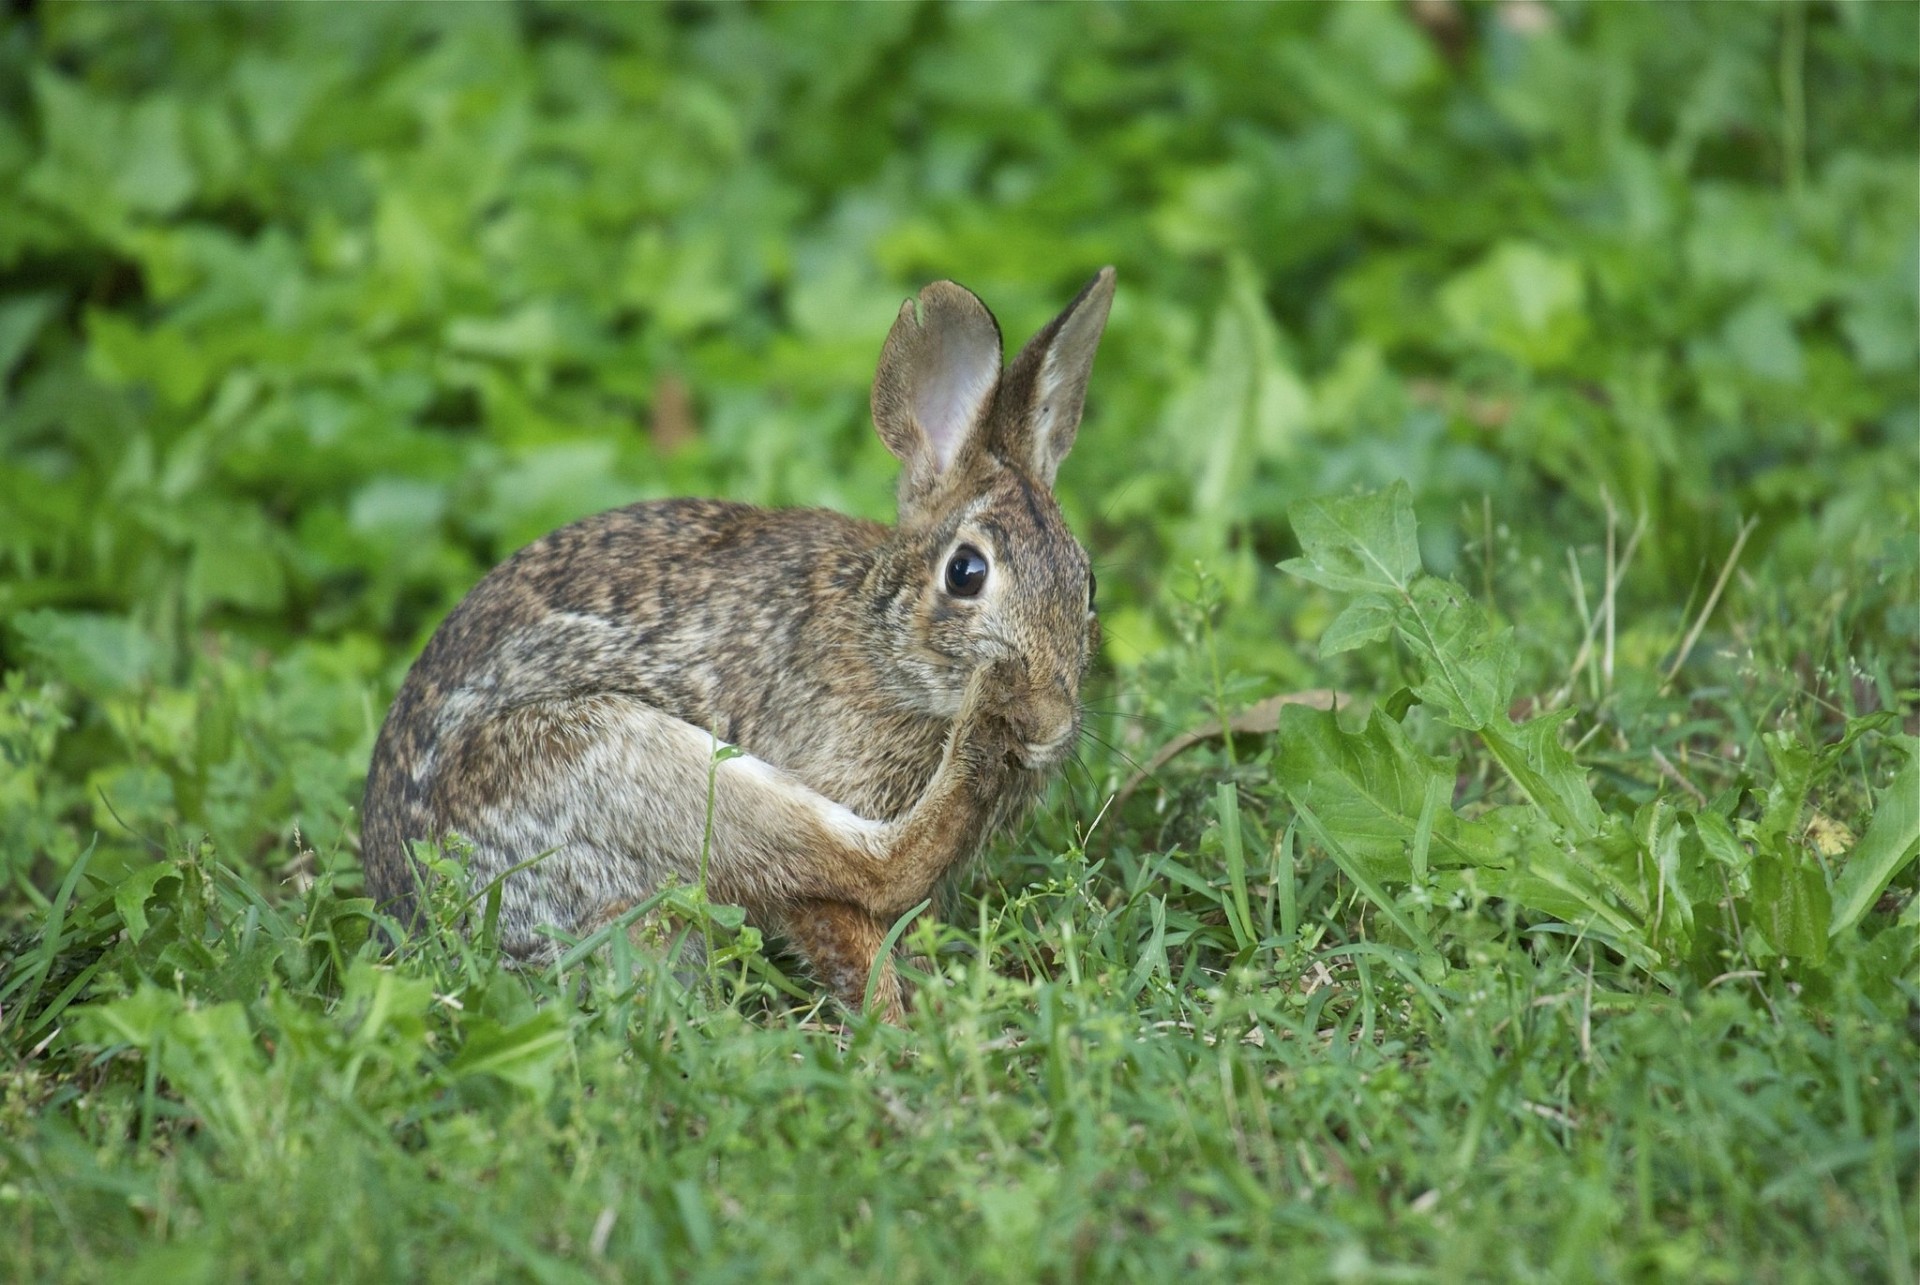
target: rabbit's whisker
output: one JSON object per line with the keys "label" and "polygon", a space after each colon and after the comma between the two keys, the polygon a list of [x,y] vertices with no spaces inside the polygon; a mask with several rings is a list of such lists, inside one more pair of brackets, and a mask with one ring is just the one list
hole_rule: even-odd
{"label": "rabbit's whisker", "polygon": [[1157,785],[1162,784],[1156,774],[1150,771],[1124,750],[1118,746],[1083,727],[1082,735],[1096,742],[1123,759],[1139,773]]}

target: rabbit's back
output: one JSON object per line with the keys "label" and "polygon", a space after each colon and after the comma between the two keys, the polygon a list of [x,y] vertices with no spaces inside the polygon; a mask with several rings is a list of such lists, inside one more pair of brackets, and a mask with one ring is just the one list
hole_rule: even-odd
{"label": "rabbit's back", "polygon": [[[506,810],[525,816],[572,806],[567,774],[529,771],[529,762],[563,763],[601,732],[609,709],[646,706],[740,747],[863,817],[890,819],[907,812],[940,759],[948,721],[888,699],[895,681],[884,645],[886,604],[863,593],[890,529],[821,510],[766,510],[715,501],[674,500],[636,505],[587,518],[527,546],[484,579],[442,624],[404,683],[374,751],[362,829],[370,894],[407,912],[414,883],[406,843],[467,831],[463,818]],[[538,855],[494,853],[483,867]],[[660,800],[662,806],[698,807],[700,799]],[[528,743],[528,726],[541,728],[545,743]],[[582,791],[606,784],[576,781]]]}

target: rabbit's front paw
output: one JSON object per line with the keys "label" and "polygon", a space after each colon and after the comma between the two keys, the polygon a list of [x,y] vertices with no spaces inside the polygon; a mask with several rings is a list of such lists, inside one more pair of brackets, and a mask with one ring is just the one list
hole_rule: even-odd
{"label": "rabbit's front paw", "polygon": [[960,718],[960,738],[978,746],[982,758],[1006,759],[1011,767],[1035,770],[1047,768],[1069,752],[1078,721],[1073,696],[1060,688],[1037,688],[1028,664],[1011,659],[993,662],[978,669],[970,682]]}
{"label": "rabbit's front paw", "polygon": [[971,676],[953,732],[955,749],[973,768],[977,776],[994,779],[1015,763],[1024,740],[1019,728],[1016,663],[1004,660],[983,666]]}

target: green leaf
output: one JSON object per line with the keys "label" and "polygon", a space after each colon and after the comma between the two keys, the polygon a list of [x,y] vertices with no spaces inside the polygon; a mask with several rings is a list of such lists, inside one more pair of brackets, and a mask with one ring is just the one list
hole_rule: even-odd
{"label": "green leaf", "polygon": [[27,294],[18,294],[0,301],[0,391],[4,386],[15,366],[25,354],[47,319],[53,315],[62,297],[53,291]]}
{"label": "green leaf", "polygon": [[1395,605],[1383,597],[1369,594],[1356,599],[1328,625],[1319,642],[1319,654],[1324,657],[1355,649],[1361,646],[1384,641],[1392,635],[1395,615]]}
{"label": "green leaf", "polygon": [[891,924],[870,964],[868,977],[864,987],[861,1008],[862,1013],[874,1012],[874,998],[883,972],[887,964],[892,958],[899,939],[906,929],[931,903],[931,899],[925,899],[901,915]]}
{"label": "green leaf", "polygon": [[543,1099],[551,1088],[555,1066],[571,1047],[566,1022],[556,1008],[542,1008],[528,1018],[508,1027],[488,1016],[477,1017],[469,1024],[465,1041],[446,1069],[455,1078],[489,1076],[526,1090]]}
{"label": "green leaf", "polygon": [[[1229,255],[1227,287],[1211,323],[1211,337],[1204,357],[1165,401],[1164,422],[1182,427],[1167,440],[1192,480],[1191,507],[1207,548],[1216,548],[1228,524],[1245,517],[1252,494],[1245,482],[1265,461],[1286,458],[1312,420],[1310,391],[1290,360],[1263,295],[1259,275],[1241,255]],[[1205,433],[1186,432],[1185,425],[1207,424]]]}
{"label": "green leaf", "polygon": [[1280,564],[1282,570],[1330,589],[1366,594],[1388,593],[1403,598],[1421,568],[1410,488],[1401,480],[1383,492],[1304,500],[1287,510],[1304,555]]}
{"label": "green leaf", "polygon": [[[1405,882],[1411,879],[1411,849],[1429,789],[1440,789],[1450,799],[1456,766],[1453,760],[1428,757],[1413,746],[1401,726],[1376,710],[1360,734],[1342,731],[1334,713],[1291,704],[1279,713],[1275,767],[1281,788],[1295,804],[1310,804],[1325,826],[1375,877]],[[1502,861],[1497,834],[1485,823],[1465,821],[1444,804],[1437,807],[1429,839],[1429,862],[1435,866],[1487,865]]]}
{"label": "green leaf", "polygon": [[46,137],[47,154],[27,178],[28,191],[92,223],[110,222],[122,211],[164,215],[178,210],[193,194],[197,178],[187,152],[179,101],[170,95],[155,95],[132,105],[98,96],[92,87],[48,71],[38,71],[32,82]]}
{"label": "green leaf", "polygon": [[1762,848],[1776,848],[1781,840],[1795,832],[1810,789],[1815,768],[1813,751],[1791,732],[1777,731],[1763,734],[1761,739],[1776,777],[1767,790],[1761,818],[1754,826],[1753,837]]}
{"label": "green leaf", "polygon": [[1751,855],[1739,842],[1726,818],[1710,810],[1693,816],[1694,830],[1707,856],[1735,872],[1744,871],[1750,863]]}
{"label": "green leaf", "polygon": [[145,632],[125,618],[94,613],[64,612],[43,609],[15,615],[9,623],[24,641],[26,648],[47,670],[82,691],[96,696],[129,694],[142,686],[158,661],[158,648]]}
{"label": "green leaf", "polygon": [[1431,940],[1408,916],[1393,898],[1389,897],[1356,857],[1322,822],[1310,805],[1296,799],[1295,808],[1301,824],[1309,835],[1360,890],[1362,894],[1410,940],[1423,957],[1430,956],[1435,952]]}
{"label": "green leaf", "polygon": [[1438,303],[1454,333],[1471,344],[1502,353],[1528,365],[1548,367],[1564,364],[1575,352],[1587,332],[1585,283],[1579,264],[1530,243],[1505,240],[1477,263],[1450,280],[1441,290]]}
{"label": "green leaf", "polygon": [[1694,911],[1692,895],[1683,876],[1682,843],[1684,836],[1681,814],[1663,797],[1657,797],[1638,809],[1632,823],[1633,838],[1647,859],[1654,881],[1648,937],[1682,954],[1693,933]]}
{"label": "green leaf", "polygon": [[1516,726],[1503,714],[1480,731],[1485,744],[1532,802],[1578,843],[1599,836],[1606,821],[1584,773],[1567,749],[1559,743],[1558,729],[1575,711],[1568,709],[1547,714]]}
{"label": "green leaf", "polygon": [[1413,687],[1414,693],[1442,719],[1464,730],[1479,731],[1504,718],[1516,680],[1518,658],[1510,627],[1496,627],[1483,609],[1452,581],[1423,576],[1413,584],[1409,605],[1396,620],[1399,635],[1425,666],[1425,677]]}
{"label": "green leaf", "polygon": [[1904,736],[1895,740],[1907,750],[1908,760],[1881,796],[1864,837],[1849,855],[1832,890],[1833,910],[1828,935],[1836,936],[1858,923],[1904,866],[1920,853],[1920,738]]}
{"label": "green leaf", "polygon": [[1221,782],[1216,788],[1216,810],[1220,821],[1222,843],[1227,865],[1231,892],[1230,917],[1237,948],[1244,951],[1255,943],[1256,936],[1253,930],[1246,876],[1246,865],[1237,787],[1231,782]]}
{"label": "green leaf", "polygon": [[1758,924],[1771,944],[1784,955],[1822,964],[1827,953],[1828,929],[1833,920],[1831,900],[1822,870],[1817,863],[1784,846],[1757,853],[1752,869],[1752,892],[1748,900],[1752,919]]}
{"label": "green leaf", "polygon": [[76,1024],[82,1038],[97,1044],[124,1043],[143,1050],[152,1048],[162,1037],[185,1002],[180,995],[149,985],[141,985],[135,992],[106,1004],[91,1005],[76,1012]]}
{"label": "green leaf", "polygon": [[145,933],[148,926],[145,906],[162,880],[178,877],[178,871],[171,862],[157,862],[149,865],[138,867],[115,886],[113,894],[114,903],[130,939],[137,943]]}
{"label": "green leaf", "polygon": [[1735,358],[1753,374],[1782,383],[1797,384],[1803,380],[1804,366],[1801,347],[1788,315],[1776,302],[1762,299],[1748,304],[1733,315],[1722,328],[1722,339]]}
{"label": "green leaf", "polygon": [[359,958],[350,966],[337,1012],[348,1031],[353,1048],[368,1048],[386,1041],[413,1048],[423,1042],[426,1031],[426,1019],[433,1002],[433,988],[430,980],[405,976],[389,968]]}
{"label": "green leaf", "polygon": [[257,1044],[244,1006],[234,1001],[200,1007],[190,998],[145,983],[134,993],[108,1004],[81,1010],[79,1028],[82,1037],[96,1043],[127,1043],[140,1050],[223,1146],[245,1153],[256,1153],[264,1136],[264,1099],[272,1091],[263,1075],[267,1062]]}

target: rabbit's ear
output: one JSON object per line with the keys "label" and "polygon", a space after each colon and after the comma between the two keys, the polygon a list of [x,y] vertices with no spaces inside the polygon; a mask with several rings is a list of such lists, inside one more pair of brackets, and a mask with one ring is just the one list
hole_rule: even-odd
{"label": "rabbit's ear", "polygon": [[948,280],[927,285],[914,300],[905,301],[884,345],[872,391],[872,414],[880,437],[904,466],[907,494],[923,493],[967,455],[979,448],[1002,372],[1002,343],[998,325],[983,303],[968,290]]}
{"label": "rabbit's ear", "polygon": [[1110,266],[1102,268],[1060,315],[1036,334],[1024,347],[1007,372],[1003,412],[997,420],[994,448],[1001,456],[1026,468],[1036,480],[1051,488],[1059,466],[1075,441],[1096,351],[1108,317],[1115,287],[1115,270]]}

